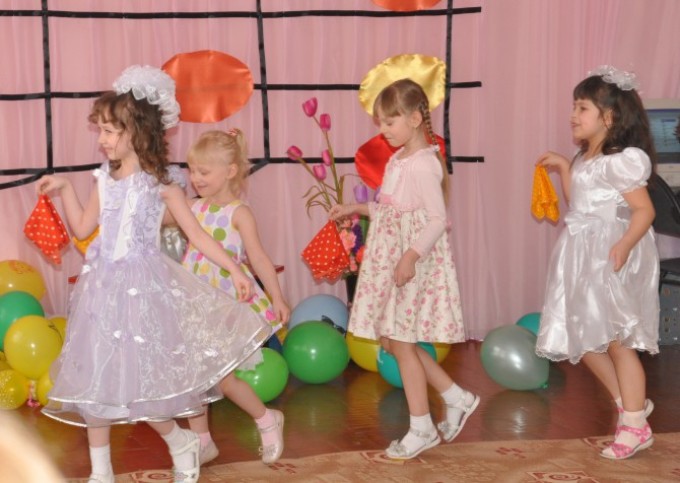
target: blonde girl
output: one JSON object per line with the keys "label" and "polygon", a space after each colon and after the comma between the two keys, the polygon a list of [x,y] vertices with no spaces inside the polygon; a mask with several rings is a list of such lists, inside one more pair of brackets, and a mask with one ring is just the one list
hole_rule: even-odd
{"label": "blonde girl", "polygon": [[[236,128],[228,132],[210,131],[202,134],[189,150],[188,161],[191,182],[200,198],[188,201],[190,208],[205,231],[220,243],[227,254],[242,267],[249,279],[254,282],[254,277],[247,264],[251,265],[271,298],[256,283],[253,297],[248,302],[254,311],[259,314],[263,321],[271,325],[288,323],[290,310],[279,285],[275,268],[263,248],[258,233],[256,221],[252,211],[240,198],[243,191],[250,166],[247,156],[246,142],[243,133]],[[262,444],[261,453],[263,463],[271,464],[278,460],[284,448],[283,435],[284,415],[279,411],[266,408],[251,387],[245,382],[230,374],[219,384],[223,394],[245,411],[253,418],[260,432]],[[203,280],[233,296],[237,295],[235,281],[229,272],[207,259],[197,247],[189,243],[183,261],[183,266]],[[209,432],[207,413],[189,420],[191,429],[198,433],[201,439],[201,464],[217,458],[218,450]],[[254,365],[252,359],[242,368],[247,369]]]}

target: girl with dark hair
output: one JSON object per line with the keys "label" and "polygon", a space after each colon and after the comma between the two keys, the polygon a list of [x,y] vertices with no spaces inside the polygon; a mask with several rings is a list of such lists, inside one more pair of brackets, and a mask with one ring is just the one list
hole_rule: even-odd
{"label": "girl with dark hair", "polygon": [[581,148],[573,161],[553,152],[544,153],[536,163],[555,169],[561,176],[563,192],[569,203],[569,211],[564,220],[566,225],[552,253],[536,350],[539,355],[555,361],[567,359],[574,363],[582,360],[612,395],[619,413],[614,443],[601,452],[602,457],[623,460],[652,445],[653,436],[646,419],[653,409],[653,403],[645,397],[645,374],[636,350],[658,353],[659,301],[658,297],[659,261],[652,225],[655,212],[646,188],[647,181],[654,168],[655,155],[647,117],[638,93],[635,75],[609,66],[603,66],[577,85],[573,92],[572,133]]}

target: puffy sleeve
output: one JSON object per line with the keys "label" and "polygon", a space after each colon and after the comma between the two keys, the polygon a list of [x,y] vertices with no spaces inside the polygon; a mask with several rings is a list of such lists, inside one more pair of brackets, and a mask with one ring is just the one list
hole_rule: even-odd
{"label": "puffy sleeve", "polygon": [[446,230],[446,209],[441,189],[442,171],[441,165],[435,156],[430,156],[415,165],[413,176],[413,185],[428,215],[428,222],[412,247],[421,257],[426,255]]}
{"label": "puffy sleeve", "polygon": [[168,178],[170,179],[171,183],[179,185],[184,190],[187,186],[187,182],[186,177],[180,167],[176,165],[172,165],[168,167]]}
{"label": "puffy sleeve", "polygon": [[647,185],[647,180],[651,174],[652,167],[649,156],[642,150],[638,148],[626,148],[620,153],[608,156],[606,161],[605,174],[607,181],[616,189],[622,193],[629,192]]}

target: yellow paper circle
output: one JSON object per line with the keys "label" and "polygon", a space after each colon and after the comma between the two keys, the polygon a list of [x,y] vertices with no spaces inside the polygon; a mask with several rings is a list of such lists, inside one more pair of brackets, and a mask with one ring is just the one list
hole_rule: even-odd
{"label": "yellow paper circle", "polygon": [[445,99],[446,69],[445,62],[435,57],[418,54],[400,54],[383,61],[367,73],[361,83],[358,95],[361,104],[369,115],[373,115],[373,104],[380,91],[392,83],[403,78],[409,78],[421,85],[429,100],[431,111]]}

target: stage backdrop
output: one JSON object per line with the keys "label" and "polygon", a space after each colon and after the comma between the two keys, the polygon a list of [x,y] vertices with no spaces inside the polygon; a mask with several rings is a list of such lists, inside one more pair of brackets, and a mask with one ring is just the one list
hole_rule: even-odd
{"label": "stage backdrop", "polygon": [[[325,213],[319,209],[307,217],[302,196],[313,183],[302,167],[286,159],[286,149],[293,144],[317,160],[324,145],[319,131],[301,110],[302,103],[313,95],[319,99],[319,113],[330,113],[332,120],[330,135],[341,173],[356,173],[352,160],[359,147],[377,133],[371,119],[357,99],[361,82],[369,71],[385,60],[401,54],[419,54],[438,58],[448,67],[445,83],[446,98],[433,112],[435,131],[445,138],[452,171],[449,205],[451,231],[469,337],[480,339],[493,327],[514,323],[521,315],[541,309],[547,259],[561,226],[534,220],[529,212],[534,159],[547,148],[572,153],[569,124],[572,87],[597,65],[606,63],[638,72],[643,98],[680,98],[680,66],[678,59],[680,4],[675,0],[571,0],[461,1],[280,0],[240,1],[0,0],[0,165],[0,260],[20,259],[40,269],[49,291],[42,301],[49,315],[66,314],[69,277],[78,273],[83,257],[70,245],[61,266],[52,266],[24,236],[21,229],[36,201],[32,180],[46,170],[66,171],[84,201],[93,186],[90,170],[104,160],[86,118],[93,99],[129,64],[162,65],[176,55],[210,49],[229,55],[247,67],[254,89],[240,110],[215,123],[183,122],[169,133],[175,162],[182,162],[190,142],[206,129],[239,127],[246,133],[255,167],[246,196],[256,214],[263,242],[273,261],[286,267],[279,278],[292,306],[309,295],[326,292],[345,298],[345,284],[315,284],[299,253],[325,222]],[[424,4],[425,10],[397,12],[389,5]],[[348,177],[348,194],[358,178]]]}

